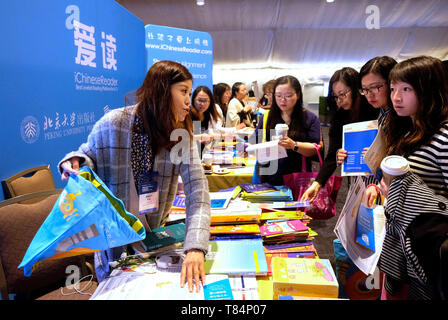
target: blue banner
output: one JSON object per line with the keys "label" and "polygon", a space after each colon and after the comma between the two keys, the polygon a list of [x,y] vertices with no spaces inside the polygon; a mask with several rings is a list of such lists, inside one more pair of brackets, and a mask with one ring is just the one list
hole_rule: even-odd
{"label": "blue banner", "polygon": [[169,60],[178,62],[185,66],[193,75],[193,90],[199,86],[207,86],[211,91],[213,87],[212,73],[213,67],[213,44],[211,35],[205,32],[154,25],[149,24],[145,26],[145,43],[147,54],[146,66],[148,70],[155,62],[163,60]]}
{"label": "blue banner", "polygon": [[[2,40],[5,47],[0,52],[0,63],[1,73],[0,88],[2,100],[0,112],[0,133],[2,145],[0,180],[31,167],[50,164],[58,188],[63,187],[56,166],[59,160],[67,153],[78,148],[86,139],[95,122],[110,110],[124,105],[125,94],[140,87],[145,75],[145,49],[144,44],[145,30],[143,22],[113,0],[82,1],[78,0],[65,1],[41,0],[39,1],[16,1],[0,3],[0,27],[4,31]],[[5,197],[0,191],[0,201]]]}

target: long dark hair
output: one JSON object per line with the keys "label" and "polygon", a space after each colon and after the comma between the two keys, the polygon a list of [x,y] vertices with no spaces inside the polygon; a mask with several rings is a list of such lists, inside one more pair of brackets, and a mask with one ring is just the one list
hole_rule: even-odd
{"label": "long dark hair", "polygon": [[216,122],[220,116],[217,111],[216,109],[214,100],[213,95],[211,91],[208,87],[204,86],[198,86],[194,91],[192,97],[192,109],[191,107],[192,120],[200,120],[199,113],[196,108],[195,103],[195,99],[197,96],[201,91],[205,93],[209,97],[210,103],[209,107],[204,112],[204,118],[202,121],[208,129],[208,124],[210,120],[211,119],[212,119]]}
{"label": "long dark hair", "polygon": [[[388,56],[381,56],[379,57],[375,57],[371,59],[362,66],[359,73],[360,82],[363,77],[370,73],[375,74],[383,78],[386,83],[387,89],[389,92],[389,76],[390,72],[397,63],[396,60]],[[390,94],[388,94],[388,107],[390,108],[392,107],[392,103],[390,98]],[[361,88],[361,82],[360,85]]]}
{"label": "long dark hair", "polygon": [[289,128],[288,136],[295,141],[300,140],[304,140],[306,136],[306,127],[305,129],[306,118],[303,106],[303,97],[301,85],[298,79],[290,75],[280,77],[276,81],[273,90],[273,98],[267,122],[267,130],[266,135],[267,139],[270,139],[270,130],[275,128],[275,125],[283,121],[281,117],[281,110],[278,105],[275,98],[275,93],[278,86],[284,84],[289,84],[292,89],[294,90],[297,95],[297,101],[293,109],[291,116],[291,122]]}
{"label": "long dark hair", "polygon": [[213,86],[213,94],[215,103],[218,104],[222,111],[224,119],[226,118],[227,110],[227,104],[225,104],[222,100],[224,93],[228,90],[230,91],[231,89],[229,85],[225,83],[219,83]]}
{"label": "long dark hair", "polygon": [[410,117],[399,117],[395,110],[391,110],[386,118],[383,130],[385,139],[387,154],[396,154],[407,156],[423,145],[428,144],[435,133],[439,130],[442,123],[448,119],[448,76],[441,60],[433,57],[425,56],[420,56],[400,62],[394,67],[390,73],[389,78],[390,83],[399,82],[404,82],[410,84],[413,88],[418,100],[419,106],[413,122]]}
{"label": "long dark hair", "polygon": [[152,66],[148,71],[142,85],[136,92],[137,104],[137,116],[141,118],[143,122],[145,131],[148,135],[152,150],[156,154],[163,148],[170,148],[178,142],[170,140],[170,135],[173,130],[180,127],[185,128],[189,133],[191,139],[193,134],[193,127],[191,118],[188,115],[182,123],[177,123],[175,115],[172,106],[171,86],[179,82],[194,79],[186,67],[176,62],[170,61],[159,61]]}

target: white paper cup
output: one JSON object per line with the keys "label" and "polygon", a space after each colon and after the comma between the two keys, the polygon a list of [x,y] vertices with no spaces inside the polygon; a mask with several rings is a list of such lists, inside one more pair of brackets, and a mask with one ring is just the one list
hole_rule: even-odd
{"label": "white paper cup", "polygon": [[383,173],[383,178],[385,183],[389,186],[392,181],[395,177],[400,176],[408,172],[410,168],[408,161],[403,157],[395,155],[387,157],[383,159],[380,166]]}
{"label": "white paper cup", "polygon": [[276,136],[282,138],[287,136],[288,131],[289,127],[288,125],[283,123],[278,123],[280,124],[276,124],[275,128]]}
{"label": "white paper cup", "polygon": [[202,162],[208,165],[211,165],[213,161],[213,155],[211,154],[204,154],[202,160]]}

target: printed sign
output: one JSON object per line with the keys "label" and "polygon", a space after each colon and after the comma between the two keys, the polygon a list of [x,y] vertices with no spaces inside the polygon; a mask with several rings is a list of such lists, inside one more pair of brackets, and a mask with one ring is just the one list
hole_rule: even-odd
{"label": "printed sign", "polygon": [[185,66],[193,74],[193,89],[199,86],[207,86],[211,91],[213,88],[212,74],[213,66],[213,44],[211,35],[209,33],[197,31],[149,24],[145,26],[145,43],[147,54],[147,71],[156,61],[167,60],[175,61]]}
{"label": "printed sign", "polygon": [[[2,74],[0,85],[2,104],[0,111],[0,133],[2,144],[2,150],[0,179],[3,180],[16,173],[28,168],[50,163],[57,187],[61,189],[62,183],[56,167],[58,162],[66,153],[78,149],[79,145],[85,141],[94,124],[109,110],[124,106],[126,94],[138,88],[144,80],[145,72],[144,23],[113,0],[82,1],[60,1],[42,0],[37,2],[27,1],[1,2],[0,7],[0,25],[5,32],[3,39],[8,48],[0,51],[0,63]],[[0,200],[4,200],[4,194],[0,191]]]}

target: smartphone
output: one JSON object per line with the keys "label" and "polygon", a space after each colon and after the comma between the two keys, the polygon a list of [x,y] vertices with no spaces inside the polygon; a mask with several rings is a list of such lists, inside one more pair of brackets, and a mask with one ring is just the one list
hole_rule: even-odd
{"label": "smartphone", "polygon": [[383,177],[383,173],[381,169],[382,168],[377,168],[376,172],[375,177],[378,182],[381,181],[382,177]]}

